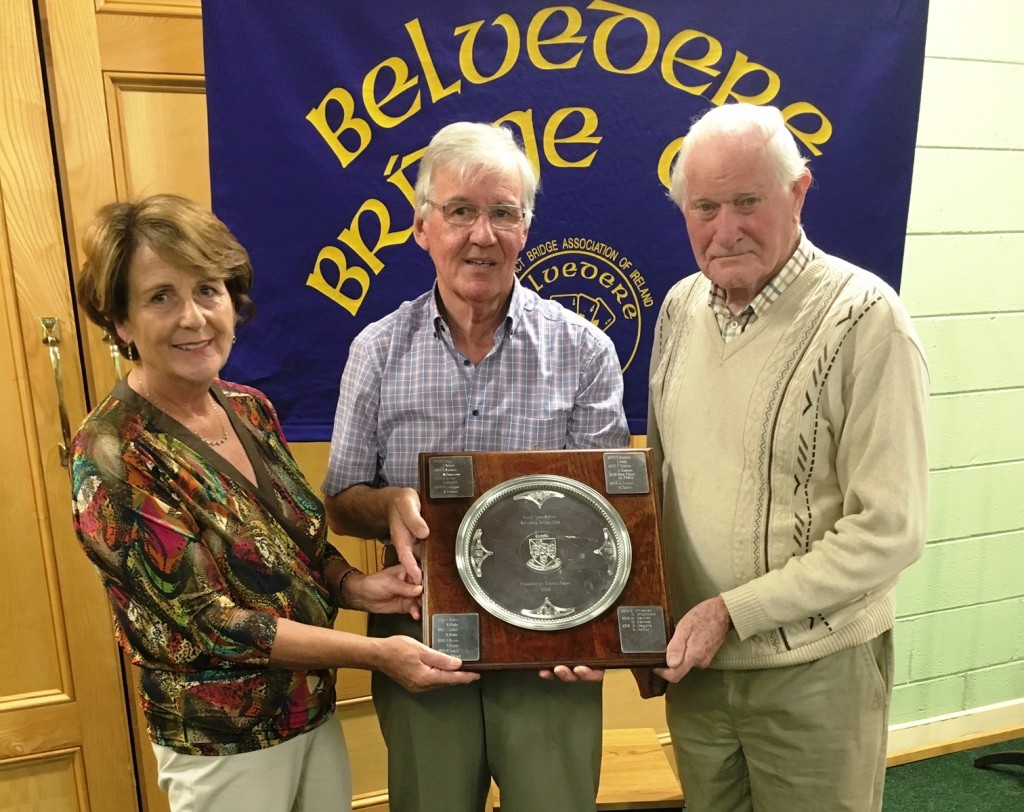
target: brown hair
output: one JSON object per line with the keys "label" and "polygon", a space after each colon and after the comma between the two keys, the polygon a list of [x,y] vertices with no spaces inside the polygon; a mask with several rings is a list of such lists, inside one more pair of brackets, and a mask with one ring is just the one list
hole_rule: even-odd
{"label": "brown hair", "polygon": [[253,305],[249,293],[254,277],[248,253],[223,222],[208,210],[185,197],[171,194],[158,194],[133,201],[112,203],[101,207],[87,227],[82,243],[85,260],[77,285],[78,300],[90,319],[109,332],[127,358],[133,356],[134,348],[125,344],[117,334],[116,325],[125,321],[128,313],[128,270],[136,249],[141,245],[146,244],[165,261],[202,279],[223,279],[238,318],[242,322],[252,317]]}

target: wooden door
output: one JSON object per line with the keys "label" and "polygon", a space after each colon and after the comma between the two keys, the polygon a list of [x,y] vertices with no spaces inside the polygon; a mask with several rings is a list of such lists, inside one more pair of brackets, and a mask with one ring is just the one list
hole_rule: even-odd
{"label": "wooden door", "polygon": [[[128,722],[124,710],[122,673],[105,596],[72,531],[69,476],[63,455],[62,422],[71,427],[85,415],[86,400],[53,157],[34,10],[32,0],[5,0],[0,35],[0,314],[0,411],[3,415],[0,444],[0,618],[0,810],[133,810],[138,808]],[[52,345],[44,345],[42,319],[52,319],[45,334]],[[64,395],[58,397],[56,370]]]}
{"label": "wooden door", "polygon": [[[53,113],[52,120],[73,270],[79,268],[79,236],[95,210],[109,201],[160,192],[176,192],[210,206],[209,164],[200,0],[150,0],[144,3],[121,0],[38,0],[43,39],[47,44],[47,71]],[[369,695],[368,672],[344,671],[339,676],[339,715],[345,729],[353,765],[357,809],[379,809],[386,800],[386,758]],[[135,698],[135,668],[127,666],[133,737],[143,808],[149,812],[162,812],[168,807],[155,782],[155,764]],[[98,329],[82,319],[80,325],[86,382],[91,404],[99,401],[112,386],[118,376],[108,344]],[[293,448],[311,483],[318,485],[326,465],[327,443],[305,443]],[[365,570],[375,568],[373,545],[352,539],[334,539],[350,559]],[[337,625],[349,631],[365,631],[365,615],[344,611]],[[118,360],[123,373],[129,364]]]}

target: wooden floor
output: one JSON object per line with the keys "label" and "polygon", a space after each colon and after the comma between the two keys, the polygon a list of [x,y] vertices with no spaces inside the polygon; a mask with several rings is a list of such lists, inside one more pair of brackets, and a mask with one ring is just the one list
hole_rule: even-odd
{"label": "wooden floor", "polygon": [[[603,741],[602,771],[596,807],[601,812],[616,810],[682,810],[684,793],[653,729],[649,728],[630,729],[605,729]],[[492,789],[493,808],[500,811],[500,795],[496,787]]]}

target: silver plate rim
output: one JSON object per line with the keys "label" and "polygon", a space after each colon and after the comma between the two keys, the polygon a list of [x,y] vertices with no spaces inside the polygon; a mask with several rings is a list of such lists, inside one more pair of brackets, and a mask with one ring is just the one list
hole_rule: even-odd
{"label": "silver plate rim", "polygon": [[[463,517],[456,538],[455,556],[458,573],[464,585],[480,606],[491,615],[512,625],[531,630],[556,630],[580,626],[594,619],[614,604],[624,589],[630,575],[632,563],[632,547],[628,530],[619,513],[604,496],[590,486],[568,477],[552,474],[532,474],[512,478],[489,489],[477,499]],[[496,603],[481,586],[472,570],[470,550],[473,534],[482,516],[497,502],[521,492],[538,488],[554,490],[577,497],[600,515],[610,533],[617,555],[618,566],[611,582],[597,601],[584,609],[562,617],[533,618],[520,615]]]}

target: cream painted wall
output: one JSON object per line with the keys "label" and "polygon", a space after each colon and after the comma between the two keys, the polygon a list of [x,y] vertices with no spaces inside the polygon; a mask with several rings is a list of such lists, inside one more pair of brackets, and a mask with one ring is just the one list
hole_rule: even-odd
{"label": "cream painted wall", "polygon": [[929,359],[931,374],[929,535],[925,555],[903,577],[898,590],[896,685],[891,720],[895,725],[1000,703],[1024,704],[1024,201],[1024,40],[1024,4],[1017,0],[931,0],[922,101],[901,295],[915,319]]}

